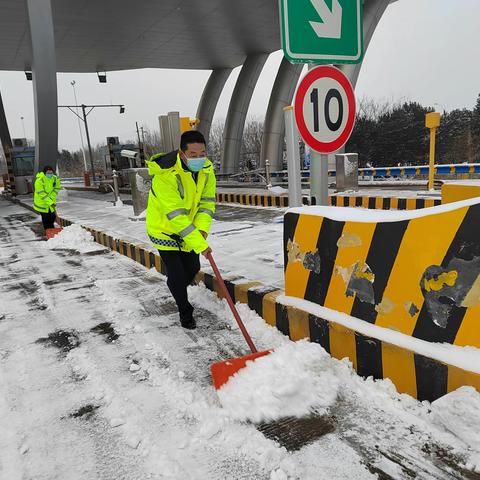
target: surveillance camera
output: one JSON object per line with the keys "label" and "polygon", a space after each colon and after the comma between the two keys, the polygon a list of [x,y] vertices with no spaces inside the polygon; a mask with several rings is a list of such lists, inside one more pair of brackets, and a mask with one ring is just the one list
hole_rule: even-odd
{"label": "surveillance camera", "polygon": [[120,155],[123,157],[129,158],[138,159],[140,156],[139,152],[130,150],[121,150]]}

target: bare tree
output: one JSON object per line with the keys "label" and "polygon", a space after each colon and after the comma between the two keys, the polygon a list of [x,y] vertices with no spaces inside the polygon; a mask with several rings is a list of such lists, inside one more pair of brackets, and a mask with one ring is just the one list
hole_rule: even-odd
{"label": "bare tree", "polygon": [[214,165],[217,170],[220,165],[222,146],[224,132],[225,122],[224,118],[219,120],[215,120],[212,125],[210,130],[210,134],[207,148],[210,160],[212,161]]}
{"label": "bare tree", "polygon": [[357,117],[369,121],[378,121],[383,116],[400,107],[402,103],[408,101],[404,99],[400,100],[389,99],[377,100],[370,97],[361,97],[357,102]]}
{"label": "bare tree", "polygon": [[146,157],[148,158],[154,154],[162,152],[163,148],[161,140],[159,131],[155,130],[151,130],[146,126],[143,131],[144,133],[144,146]]}
{"label": "bare tree", "polygon": [[260,155],[263,133],[264,124],[263,119],[255,118],[255,117],[247,120],[244,130],[241,154],[240,165],[239,164],[240,171],[247,171],[259,168],[260,162]]}

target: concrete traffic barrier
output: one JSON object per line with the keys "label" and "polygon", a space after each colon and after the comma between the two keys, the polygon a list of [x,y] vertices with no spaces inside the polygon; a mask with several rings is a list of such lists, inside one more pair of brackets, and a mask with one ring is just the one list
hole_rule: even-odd
{"label": "concrete traffic barrier", "polygon": [[480,180],[475,181],[470,181],[450,183],[444,183],[442,186],[442,204],[451,203],[460,201],[472,198],[480,197]]}
{"label": "concrete traffic barrier", "polygon": [[[372,325],[393,330],[422,341],[480,348],[480,248],[480,198],[415,212],[383,212],[347,211],[325,207],[313,207],[290,210],[285,216],[284,227],[285,295],[308,301],[334,311],[343,313]],[[321,337],[332,355],[338,358],[348,357],[360,375],[392,379],[399,388],[419,398],[435,399],[463,381],[478,388],[480,378],[428,360],[412,352],[408,354],[373,338],[368,338],[333,322],[328,322],[328,328],[323,324]],[[312,322],[297,315],[290,320],[288,311],[277,315],[277,327],[292,337],[292,324],[297,338],[299,330],[307,334],[307,325],[312,328]],[[441,383],[442,387],[428,384],[429,380]],[[309,338],[316,336],[310,329]]]}
{"label": "concrete traffic barrier", "polygon": [[322,208],[293,209],[286,214],[284,242],[286,295],[304,299],[377,325],[387,327],[424,340],[480,347],[480,329],[475,327],[475,315],[480,313],[480,236],[478,228],[480,224],[480,199],[464,203],[437,207],[421,212],[383,212],[376,214],[358,211],[344,216],[342,210]]}

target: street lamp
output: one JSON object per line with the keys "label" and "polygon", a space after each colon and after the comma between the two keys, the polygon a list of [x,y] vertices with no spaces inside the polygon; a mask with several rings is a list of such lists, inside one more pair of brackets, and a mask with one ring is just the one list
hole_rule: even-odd
{"label": "street lamp", "polygon": [[[78,125],[81,143],[84,165],[84,171],[87,171],[87,164],[85,150],[83,138],[83,135],[81,127],[80,120],[78,112],[78,108],[77,107],[76,112]],[[75,84],[76,84],[75,80],[73,80],[69,83],[72,85],[74,95],[75,103],[76,104],[78,104],[76,93]]]}
{"label": "street lamp", "polygon": [[21,121],[23,130],[23,134],[28,146],[28,143],[26,135],[24,121],[24,117],[22,116],[20,117]]}
{"label": "street lamp", "polygon": [[[95,105],[88,105],[83,104],[79,105],[59,105],[58,108],[67,108],[83,122],[85,127],[86,136],[92,173],[92,178],[95,183],[95,173],[93,160],[93,156],[90,139],[88,127],[87,116],[96,108],[101,108],[120,107],[120,113],[124,113],[126,107],[122,104],[117,104],[107,105],[103,104]],[[73,110],[78,108],[82,108],[82,117]]]}

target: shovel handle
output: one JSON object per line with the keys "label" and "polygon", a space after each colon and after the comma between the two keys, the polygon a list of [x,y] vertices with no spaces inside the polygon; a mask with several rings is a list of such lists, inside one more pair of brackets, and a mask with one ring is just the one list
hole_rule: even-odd
{"label": "shovel handle", "polygon": [[244,324],[241,319],[239,314],[235,306],[227,288],[223,279],[218,269],[211,253],[207,253],[207,258],[211,265],[220,286],[223,295],[226,300],[242,333],[252,353],[257,353],[257,350]]}

